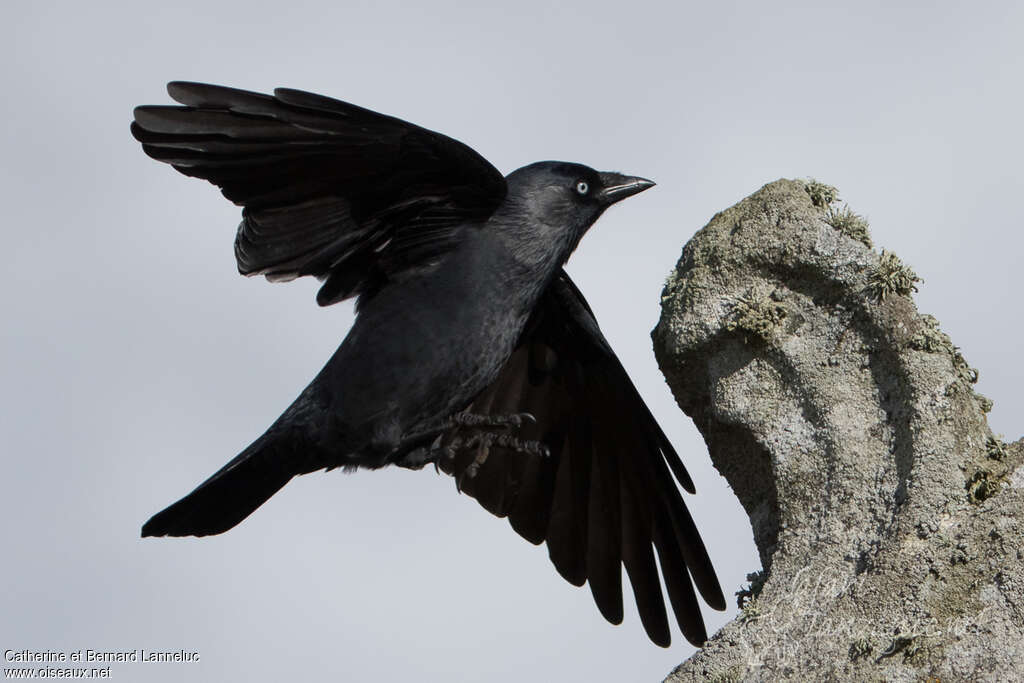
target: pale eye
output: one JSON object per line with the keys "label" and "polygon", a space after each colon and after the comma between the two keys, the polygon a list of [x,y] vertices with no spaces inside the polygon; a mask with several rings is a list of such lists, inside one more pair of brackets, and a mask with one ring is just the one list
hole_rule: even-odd
{"label": "pale eye", "polygon": [[586,195],[589,190],[589,185],[584,181],[579,181],[575,187],[576,191],[581,195]]}

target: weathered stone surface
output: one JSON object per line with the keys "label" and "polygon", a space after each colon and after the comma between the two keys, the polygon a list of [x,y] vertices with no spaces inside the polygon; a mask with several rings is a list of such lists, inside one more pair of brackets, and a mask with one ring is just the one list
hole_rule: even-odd
{"label": "weathered stone surface", "polygon": [[1011,680],[1024,675],[1024,443],[1002,444],[989,430],[984,413],[992,404],[971,389],[977,377],[932,317],[919,314],[909,296],[917,277],[893,255],[873,252],[865,230],[847,234],[829,224],[832,193],[799,181],[779,180],[718,215],[689,242],[664,291],[662,317],[653,334],[658,359],[679,404],[703,433],[716,468],[726,477],[748,513],[767,577],[762,592],[700,651],[671,674],[669,681],[762,680]]}

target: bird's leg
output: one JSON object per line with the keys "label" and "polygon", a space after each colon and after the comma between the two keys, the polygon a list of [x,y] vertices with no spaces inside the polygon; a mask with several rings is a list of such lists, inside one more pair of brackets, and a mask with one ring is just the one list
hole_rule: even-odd
{"label": "bird's leg", "polygon": [[483,415],[466,412],[459,412],[448,419],[453,426],[476,428],[514,427],[519,429],[525,422],[536,423],[536,418],[531,414],[527,412],[504,415]]}
{"label": "bird's leg", "polygon": [[456,486],[460,491],[465,478],[473,478],[478,474],[480,467],[486,463],[492,446],[496,445],[513,451],[519,454],[533,455],[548,457],[551,453],[546,445],[538,441],[520,439],[508,433],[498,433],[482,431],[470,436],[464,443],[457,436],[445,447],[441,449],[446,459],[453,460],[458,448],[476,449],[476,453],[473,459],[456,478]]}
{"label": "bird's leg", "polygon": [[[461,474],[456,477],[456,489],[461,491],[462,483],[466,477],[470,478],[474,478],[478,472],[480,467],[485,463],[488,457],[492,443],[496,440],[497,435],[492,432],[480,432],[471,436],[464,446],[467,448],[476,448],[476,454],[472,462],[465,468]],[[450,456],[454,458],[454,451]]]}
{"label": "bird's leg", "polygon": [[[538,441],[518,439],[508,432],[498,433],[491,431],[518,428],[527,422],[536,423],[536,418],[528,412],[505,415],[484,415],[461,412],[450,417],[437,426],[412,435],[404,439],[395,452],[404,454],[394,462],[405,468],[418,469],[432,461],[438,468],[441,460],[453,460],[459,450],[477,448],[477,454],[463,474],[472,478],[487,459],[491,446],[495,444],[522,454],[548,456],[548,447]],[[466,438],[457,434],[447,443],[442,445],[443,435],[459,428],[473,430],[473,434]]]}
{"label": "bird's leg", "polygon": [[480,432],[472,436],[465,442],[464,447],[468,449],[476,448],[477,452],[473,460],[463,472],[471,478],[476,476],[480,467],[486,462],[492,445],[501,446],[522,454],[548,456],[548,448],[538,441],[521,440],[507,433],[497,434],[490,432]]}
{"label": "bird's leg", "polygon": [[518,428],[528,421],[536,424],[536,418],[528,412],[494,416],[460,412],[425,430],[406,436],[392,451],[400,456],[395,460],[396,464],[413,468],[420,467],[434,459],[420,455],[414,456],[414,452],[422,450],[429,443],[428,452],[438,450],[438,439],[446,433],[459,428],[467,427],[475,429],[502,428]]}

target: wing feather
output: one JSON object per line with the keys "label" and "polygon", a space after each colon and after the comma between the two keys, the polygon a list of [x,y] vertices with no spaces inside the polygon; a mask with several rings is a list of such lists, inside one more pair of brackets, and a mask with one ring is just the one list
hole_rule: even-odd
{"label": "wing feather", "polygon": [[696,645],[707,639],[694,585],[709,605],[722,610],[726,604],[708,555],[677,486],[693,492],[692,480],[599,330],[590,307],[563,270],[542,297],[516,349],[497,380],[468,407],[470,413],[496,416],[529,411],[539,422],[522,426],[517,437],[542,441],[552,450],[548,458],[494,448],[474,478],[464,474],[475,453],[463,452],[442,467],[462,481],[462,490],[494,514],[508,517],[515,531],[534,543],[546,542],[553,565],[566,580],[578,586],[587,581],[600,612],[610,623],[622,622],[622,567],[626,570],[643,626],[653,642],[666,647],[670,641],[667,609],[658,569],[659,563],[673,613],[683,635]]}
{"label": "wing feather", "polygon": [[320,95],[281,87],[271,95],[199,83],[171,82],[167,93],[183,106],[146,105],[135,108],[131,131],[148,156],[171,165],[185,175],[202,178],[216,184],[227,198],[244,208],[234,247],[240,273],[247,275],[263,274],[275,282],[312,274],[325,282],[316,300],[323,306],[354,296],[369,297],[386,284],[420,268],[431,267],[459,242],[466,226],[485,220],[504,198],[506,187],[501,173],[465,144],[401,120]]}

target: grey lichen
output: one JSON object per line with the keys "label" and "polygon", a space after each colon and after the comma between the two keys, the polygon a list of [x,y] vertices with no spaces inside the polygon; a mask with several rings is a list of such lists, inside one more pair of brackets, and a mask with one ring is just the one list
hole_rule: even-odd
{"label": "grey lichen", "polygon": [[967,493],[968,500],[973,504],[979,504],[996,494],[999,490],[999,483],[987,470],[979,469],[968,481],[965,486]]}
{"label": "grey lichen", "polygon": [[859,241],[869,248],[874,247],[869,232],[869,223],[864,217],[852,211],[849,206],[844,204],[842,209],[829,208],[825,221],[834,228],[851,238]]}
{"label": "grey lichen", "polygon": [[754,600],[746,602],[737,619],[741,622],[746,622],[755,621],[762,617],[763,614]]}
{"label": "grey lichen", "polygon": [[713,674],[708,679],[709,683],[739,683],[743,678],[743,669],[736,667],[730,670]]}
{"label": "grey lichen", "polygon": [[849,651],[849,657],[851,661],[856,661],[870,655],[873,650],[873,646],[869,638],[865,637],[859,637],[850,644]]}
{"label": "grey lichen", "polygon": [[948,352],[951,356],[958,351],[953,344],[950,337],[939,328],[939,322],[934,316],[927,314],[922,314],[921,319],[924,324],[919,332],[911,338],[909,344],[911,348],[930,353]]}
{"label": "grey lichen", "polygon": [[923,281],[919,276],[896,255],[883,249],[878,265],[870,275],[867,290],[878,302],[884,302],[887,296],[894,295],[908,296],[912,292],[918,291],[915,283]]}
{"label": "grey lichen", "polygon": [[804,183],[804,189],[809,195],[814,206],[821,208],[827,207],[839,198],[838,190],[834,187],[811,178]]}
{"label": "grey lichen", "polygon": [[735,299],[729,313],[729,318],[726,324],[726,329],[730,331],[738,330],[744,332],[745,341],[749,341],[748,334],[764,341],[770,340],[784,321],[787,315],[785,306],[774,300],[764,289],[753,289]]}
{"label": "grey lichen", "polygon": [[903,651],[905,660],[911,664],[921,664],[927,659],[929,650],[925,645],[923,637],[917,637]]}
{"label": "grey lichen", "polygon": [[735,593],[737,600],[737,606],[741,609],[747,608],[751,603],[761,592],[768,575],[762,570],[746,574],[747,585]]}
{"label": "grey lichen", "polygon": [[925,314],[919,317],[923,323],[920,330],[909,340],[908,346],[913,349],[930,353],[944,353],[949,356],[958,380],[946,388],[946,395],[952,395],[965,391],[971,392],[983,413],[988,413],[992,410],[993,402],[988,398],[971,390],[970,386],[978,382],[979,374],[978,370],[970,366],[959,348],[953,344],[949,336],[939,329],[939,321],[933,316]]}
{"label": "grey lichen", "polygon": [[986,450],[987,456],[991,459],[1001,461],[1005,459],[1006,455],[1006,449],[1001,437],[990,435],[986,442]]}
{"label": "grey lichen", "polygon": [[970,367],[960,350],[959,347],[953,346],[953,364],[959,377],[967,384],[975,384],[979,378],[979,373],[977,369]]}
{"label": "grey lichen", "polygon": [[966,564],[975,558],[971,556],[966,545],[962,543],[958,543],[950,555],[950,564],[954,566],[959,565]]}
{"label": "grey lichen", "polygon": [[[917,638],[915,634],[900,633],[893,637],[888,646],[877,658],[876,663],[882,660],[896,655],[902,652],[907,658],[907,652],[914,643]],[[916,653],[917,647],[910,652]]]}

